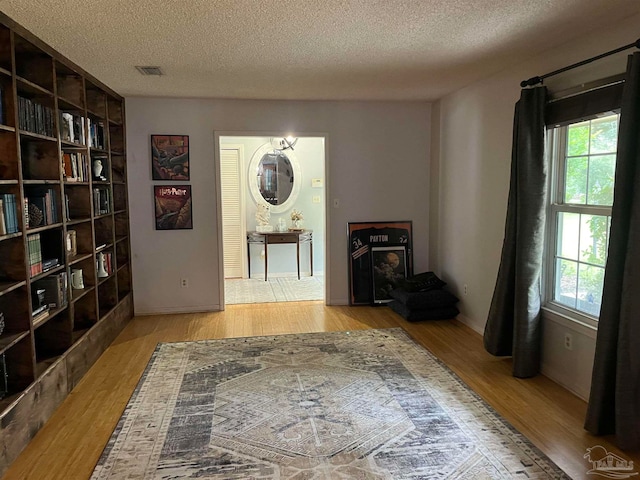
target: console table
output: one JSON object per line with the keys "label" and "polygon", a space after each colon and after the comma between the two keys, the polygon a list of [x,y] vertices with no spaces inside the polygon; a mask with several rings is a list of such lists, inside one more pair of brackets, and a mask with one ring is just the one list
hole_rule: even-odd
{"label": "console table", "polygon": [[250,279],[251,277],[251,253],[250,248],[251,244],[264,244],[264,248],[265,254],[264,261],[265,281],[267,281],[268,265],[268,245],[273,244],[296,244],[296,255],[298,279],[300,279],[300,244],[305,243],[309,243],[310,269],[310,273],[313,277],[313,257],[312,234],[312,230],[304,230],[300,231],[276,232],[259,232],[253,231],[247,232],[247,241],[248,273]]}

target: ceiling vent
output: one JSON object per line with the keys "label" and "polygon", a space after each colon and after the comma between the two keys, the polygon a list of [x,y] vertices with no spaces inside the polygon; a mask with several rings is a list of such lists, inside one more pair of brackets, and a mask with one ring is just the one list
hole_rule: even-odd
{"label": "ceiling vent", "polygon": [[164,75],[164,74],[159,66],[136,66],[135,68],[143,75],[151,75],[160,76]]}

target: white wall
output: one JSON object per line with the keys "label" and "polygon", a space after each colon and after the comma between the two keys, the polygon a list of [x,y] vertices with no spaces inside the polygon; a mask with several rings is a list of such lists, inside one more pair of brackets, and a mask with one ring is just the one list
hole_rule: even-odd
{"label": "white wall", "polygon": [[[539,75],[635,41],[638,36],[639,15],[623,22],[576,40],[525,62],[517,67],[475,83],[444,98],[435,107],[434,123],[439,120],[441,133],[439,155],[433,152],[432,172],[437,172],[439,210],[433,213],[432,224],[438,224],[437,252],[432,252],[433,261],[443,278],[461,298],[462,319],[479,332],[484,329],[498,270],[503,238],[509,183],[513,112],[520,90],[519,81]],[[583,397],[588,392],[595,344],[594,332],[570,322],[545,318],[543,372]],[[625,71],[626,53],[547,80],[546,85],[553,91]],[[564,349],[561,339],[568,330],[574,335],[574,347],[572,351]],[[468,287],[467,295],[463,294],[465,283]]]}
{"label": "white wall", "polygon": [[[126,99],[127,141],[132,253],[135,310],[137,314],[215,310],[219,308],[218,257],[214,155],[214,132],[291,132],[298,135],[323,133],[327,136],[326,150],[329,166],[325,185],[328,203],[339,198],[340,206],[327,211],[329,218],[327,237],[330,263],[325,273],[329,287],[328,304],[344,304],[348,303],[346,224],[350,221],[414,220],[414,267],[417,272],[428,269],[429,156],[430,104],[423,102],[318,102],[256,101],[131,97]],[[190,134],[190,160],[194,230],[155,231],[149,146],[151,134]],[[179,288],[179,277],[189,277],[189,288]]]}
{"label": "white wall", "polygon": [[[280,213],[271,212],[270,223],[276,229],[280,218],[284,219],[288,227],[291,223],[290,216],[291,210],[295,209],[302,212],[304,216],[303,227],[313,231],[313,248],[314,274],[322,274],[324,269],[325,219],[324,213],[325,205],[325,187],[319,188],[312,187],[312,179],[321,179],[324,186],[325,180],[324,168],[325,161],[324,139],[319,137],[299,137],[293,153],[289,149],[283,152],[291,159],[296,159],[299,165],[301,176],[293,180],[302,184],[297,199],[286,212]],[[248,231],[255,230],[257,223],[255,217],[257,209],[256,202],[250,191],[248,182],[257,180],[249,174],[249,166],[256,151],[269,142],[271,137],[225,136],[220,139],[221,148],[227,145],[242,145],[244,149],[242,168],[247,179],[244,191],[245,199],[245,217]],[[297,273],[295,245],[269,245],[269,275]],[[264,274],[264,262],[259,253],[265,247],[253,244],[251,268],[253,278],[261,278]],[[301,276],[309,273],[309,248],[304,244],[300,250],[300,264]],[[320,203],[313,203],[313,196],[320,196]]]}

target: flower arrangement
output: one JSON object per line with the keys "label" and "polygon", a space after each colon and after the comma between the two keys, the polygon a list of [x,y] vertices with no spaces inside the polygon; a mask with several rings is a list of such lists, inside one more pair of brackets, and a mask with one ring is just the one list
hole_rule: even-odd
{"label": "flower arrangement", "polygon": [[292,222],[296,223],[304,219],[303,214],[301,211],[300,211],[293,209],[290,216],[292,221]]}

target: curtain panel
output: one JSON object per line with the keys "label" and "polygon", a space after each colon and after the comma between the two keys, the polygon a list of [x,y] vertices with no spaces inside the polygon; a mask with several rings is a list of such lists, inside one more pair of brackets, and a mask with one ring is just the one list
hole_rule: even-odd
{"label": "curtain panel", "polygon": [[544,154],[546,86],[522,90],[520,100],[516,103],[514,121],[511,172],[504,241],[498,275],[484,334],[484,346],[489,353],[499,356],[513,356],[513,375],[522,378],[534,376],[539,372],[541,343],[540,313],[541,301],[541,277],[543,258],[547,188],[547,167]]}
{"label": "curtain panel", "polygon": [[585,428],[595,434],[615,434],[618,446],[625,450],[640,450],[640,115],[640,52],[635,52],[629,59],[621,107],[615,179],[614,197],[607,264],[605,270],[603,293],[597,338],[591,390]]}

